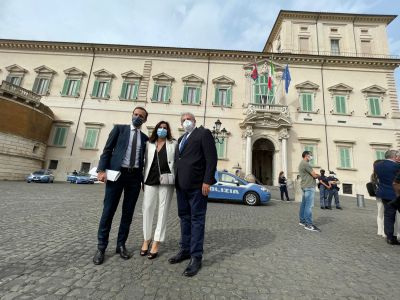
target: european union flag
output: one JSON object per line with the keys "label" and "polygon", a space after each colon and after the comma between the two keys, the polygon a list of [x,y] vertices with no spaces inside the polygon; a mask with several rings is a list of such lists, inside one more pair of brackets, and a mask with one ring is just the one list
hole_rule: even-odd
{"label": "european union flag", "polygon": [[283,73],[283,77],[282,77],[285,81],[285,88],[286,94],[288,93],[288,89],[290,84],[291,78],[288,65],[286,65],[286,66]]}

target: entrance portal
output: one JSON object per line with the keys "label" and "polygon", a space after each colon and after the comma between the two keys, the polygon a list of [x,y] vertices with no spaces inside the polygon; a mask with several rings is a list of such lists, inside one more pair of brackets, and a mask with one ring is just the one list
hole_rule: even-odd
{"label": "entrance portal", "polygon": [[253,168],[252,172],[255,176],[262,184],[267,185],[273,185],[273,159],[275,148],[273,144],[270,140],[262,138],[263,139],[259,139],[254,143],[252,153],[252,168]]}

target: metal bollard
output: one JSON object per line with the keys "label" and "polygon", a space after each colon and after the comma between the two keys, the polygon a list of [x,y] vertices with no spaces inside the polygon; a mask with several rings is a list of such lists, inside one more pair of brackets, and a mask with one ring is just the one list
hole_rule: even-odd
{"label": "metal bollard", "polygon": [[357,203],[357,207],[362,208],[366,207],[365,206],[364,195],[360,194],[356,194]]}

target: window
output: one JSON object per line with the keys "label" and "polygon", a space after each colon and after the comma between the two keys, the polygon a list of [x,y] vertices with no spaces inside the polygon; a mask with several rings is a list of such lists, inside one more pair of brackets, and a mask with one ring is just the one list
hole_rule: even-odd
{"label": "window", "polygon": [[343,190],[343,194],[352,194],[352,184],[344,183],[342,185]]}
{"label": "window", "polygon": [[345,114],[347,113],[346,102],[346,97],[344,96],[335,96],[335,113],[340,114]]}
{"label": "window", "polygon": [[229,86],[229,88],[225,87],[218,87],[218,85],[215,89],[215,97],[214,102],[213,104],[217,106],[231,107],[232,105],[232,90]]}
{"label": "window", "polygon": [[225,159],[226,157],[226,144],[227,140],[226,138],[221,142],[223,143],[215,142],[215,146],[216,145],[218,159]]}
{"label": "window", "polygon": [[139,85],[138,82],[130,82],[126,81],[124,82],[123,83],[120,98],[122,100],[136,100],[137,98]]}
{"label": "window", "polygon": [[75,79],[66,79],[64,82],[63,91],[62,89],[61,95],[64,96],[71,96],[75,97],[79,96],[79,93],[81,80]]}
{"label": "window", "polygon": [[100,129],[98,128],[87,128],[86,131],[84,140],[83,144],[83,148],[86,149],[95,149],[97,145],[97,140]]}
{"label": "window", "polygon": [[162,102],[169,103],[170,101],[171,86],[164,85],[155,84],[154,87],[152,101],[155,102]]}
{"label": "window", "polygon": [[46,95],[48,94],[50,79],[46,78],[36,78],[34,84],[33,89],[32,91],[37,94],[42,95]]}
{"label": "window", "polygon": [[375,151],[375,156],[376,160],[381,160],[385,159],[385,155],[386,151],[387,150],[377,149]]}
{"label": "window", "polygon": [[302,93],[301,96],[301,111],[306,112],[312,112],[313,110],[313,95],[310,93]]}
{"label": "window", "polygon": [[307,37],[300,37],[299,42],[299,47],[300,53],[307,53],[309,50],[309,38]]}
{"label": "window", "polygon": [[8,77],[7,75],[6,81],[14,85],[20,86],[22,77],[21,76],[17,76],[9,75]]}
{"label": "window", "polygon": [[86,162],[82,162],[81,165],[80,171],[84,173],[88,173],[90,169],[91,163]]}
{"label": "window", "polygon": [[66,127],[56,126],[54,129],[54,134],[52,144],[55,146],[64,146],[65,144],[67,134],[68,130],[68,127]]}
{"label": "window", "polygon": [[200,88],[198,87],[185,86],[184,89],[184,91],[182,103],[187,104],[200,104]]}
{"label": "window", "polygon": [[361,40],[361,50],[362,54],[371,54],[371,44],[370,40]]}
{"label": "window", "polygon": [[332,28],[330,29],[331,33],[338,33],[338,28]]}
{"label": "window", "polygon": [[57,169],[58,164],[58,160],[50,160],[49,164],[48,169],[54,170]]}
{"label": "window", "polygon": [[334,55],[338,55],[340,54],[339,41],[338,39],[331,39],[331,54]]}
{"label": "window", "polygon": [[368,97],[369,109],[369,114],[372,116],[380,116],[381,114],[380,102],[379,98],[374,97],[370,97],[369,99]]}
{"label": "window", "polygon": [[273,89],[269,90],[268,89],[268,74],[264,74],[260,76],[259,76],[257,80],[254,81],[254,103],[257,104],[273,104],[274,98],[274,93],[275,87],[273,83],[272,88]]}
{"label": "window", "polygon": [[303,147],[303,151],[308,151],[312,152],[313,159],[310,161],[310,165],[312,166],[316,166],[317,164],[317,145],[315,144],[304,144]]}
{"label": "window", "polygon": [[339,154],[340,162],[339,166],[342,168],[352,168],[351,157],[351,149],[350,147],[346,147],[342,146],[338,148],[339,150]]}
{"label": "window", "polygon": [[301,26],[300,29],[302,31],[307,31],[308,29],[308,27],[306,26]]}
{"label": "window", "polygon": [[220,181],[222,182],[236,184],[236,183],[238,180],[234,177],[228,174],[222,173],[220,176]]}
{"label": "window", "polygon": [[94,84],[92,93],[92,97],[101,98],[109,98],[109,90],[110,82],[108,81],[102,81],[96,80]]}

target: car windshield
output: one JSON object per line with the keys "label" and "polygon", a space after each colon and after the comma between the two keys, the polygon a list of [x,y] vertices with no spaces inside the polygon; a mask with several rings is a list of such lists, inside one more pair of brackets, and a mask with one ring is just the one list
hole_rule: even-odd
{"label": "car windshield", "polygon": [[41,170],[40,171],[36,171],[32,174],[37,175],[44,175],[45,173],[45,171]]}

